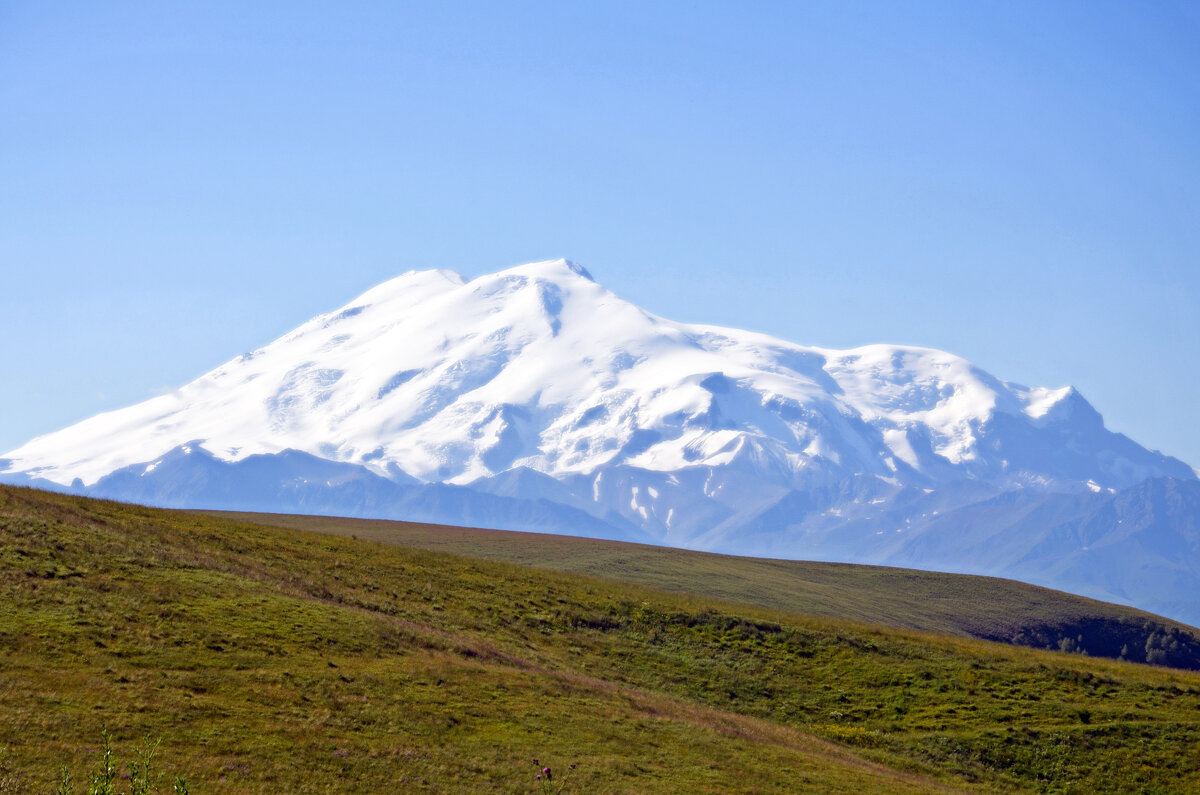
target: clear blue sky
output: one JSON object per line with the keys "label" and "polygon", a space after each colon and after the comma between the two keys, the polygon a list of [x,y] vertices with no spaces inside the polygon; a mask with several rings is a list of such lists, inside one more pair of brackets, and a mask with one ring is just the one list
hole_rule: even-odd
{"label": "clear blue sky", "polygon": [[841,347],[872,342],[912,343],[951,350],[1008,381],[1080,388],[1115,429],[1200,467],[1200,6],[1193,2],[647,3],[80,3],[7,0],[0,13],[0,449],[179,384],[406,269],[444,266],[472,276],[538,258],[572,257],[621,296],[672,319],[754,328],[802,343]]}

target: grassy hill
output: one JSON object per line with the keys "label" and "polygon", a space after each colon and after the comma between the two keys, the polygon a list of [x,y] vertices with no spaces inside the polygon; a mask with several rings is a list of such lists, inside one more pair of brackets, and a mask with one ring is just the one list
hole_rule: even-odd
{"label": "grassy hill", "polygon": [[409,547],[529,565],[801,613],[905,629],[915,629],[1142,662],[1150,662],[1195,670],[1200,669],[1200,630],[1142,611],[1010,580],[875,566],[749,558],[600,540],[392,521],[285,515],[228,513],[219,515],[295,529],[311,530]]}
{"label": "grassy hill", "polygon": [[0,792],[51,792],[64,763],[80,774],[96,761],[100,730],[106,726],[124,754],[148,733],[161,739],[158,769],[191,777],[193,792],[541,792],[534,772],[548,765],[569,792],[1195,791],[1200,785],[1200,674],[831,619],[531,567],[218,518],[0,487],[0,786]]}

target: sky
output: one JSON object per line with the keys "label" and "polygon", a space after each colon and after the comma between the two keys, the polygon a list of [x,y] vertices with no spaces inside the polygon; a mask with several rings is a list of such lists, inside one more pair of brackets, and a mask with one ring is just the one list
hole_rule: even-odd
{"label": "sky", "polygon": [[622,297],[670,319],[755,329],[803,344],[837,347],[883,342],[945,348],[1008,382],[1079,388],[1117,432],[1200,467],[1200,4],[1170,0],[1057,2],[462,3],[0,2],[0,440],[0,452],[97,413],[130,405],[177,386],[408,269],[450,268],[470,278],[532,260],[569,257]]}

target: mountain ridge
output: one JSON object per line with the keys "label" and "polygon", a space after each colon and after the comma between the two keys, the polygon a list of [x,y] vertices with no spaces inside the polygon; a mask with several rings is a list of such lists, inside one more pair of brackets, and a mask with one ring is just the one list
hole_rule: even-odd
{"label": "mountain ridge", "polygon": [[[88,486],[120,465],[149,462],[170,448],[201,438],[219,459],[235,461],[253,453],[300,449],[327,458],[363,464],[387,476],[387,462],[422,480],[466,483],[522,464],[552,474],[587,472],[619,462],[654,470],[726,463],[753,437],[760,453],[795,471],[798,457],[888,478],[899,469],[973,469],[972,476],[1003,477],[1012,462],[981,448],[979,433],[988,421],[1014,424],[1021,431],[1075,423],[1088,432],[1103,429],[1099,416],[1074,388],[1029,388],[1002,382],[953,354],[914,346],[868,345],[843,351],[798,345],[753,332],[666,321],[615,297],[575,264],[562,260],[522,266],[467,282],[451,271],[408,271],[255,351],[235,358],[176,391],[36,439],[7,454],[13,466],[65,485],[78,476]],[[1093,460],[1093,475],[1105,486],[1130,485],[1151,473],[1195,478],[1195,472],[1176,460],[1124,444],[1109,469]],[[147,429],[137,455],[121,457],[103,443],[92,459],[63,460],[61,438],[71,446],[141,428]],[[429,440],[436,431],[465,446],[464,428],[478,437],[466,454]],[[428,317],[442,313],[469,326],[455,337]],[[374,441],[402,437],[406,451],[382,450]],[[241,401],[212,401],[213,392],[250,395]],[[674,368],[669,377],[645,371],[665,366]],[[271,389],[259,391],[251,382],[266,378]],[[553,343],[563,333],[572,335],[566,346]],[[217,407],[233,413],[214,422]],[[190,409],[207,401],[207,414]],[[284,361],[272,368],[264,358]]]}

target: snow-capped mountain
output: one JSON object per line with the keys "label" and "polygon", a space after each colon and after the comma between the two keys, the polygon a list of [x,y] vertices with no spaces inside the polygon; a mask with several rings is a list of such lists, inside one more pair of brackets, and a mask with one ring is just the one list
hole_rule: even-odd
{"label": "snow-capped mountain", "polygon": [[[1030,388],[1001,381],[957,356],[931,349],[885,345],[838,350],[803,346],[748,331],[677,323],[650,314],[603,289],[582,267],[559,260],[535,263],[468,281],[449,271],[409,272],[170,393],[33,440],[0,459],[0,477],[158,504],[374,515],[629,538],[742,553],[883,562],[1005,574],[1156,608],[1165,598],[1144,599],[1135,584],[1161,562],[1185,571],[1171,580],[1186,590],[1172,614],[1196,624],[1200,611],[1187,607],[1200,590],[1200,554],[1148,538],[1141,572],[1109,571],[1085,554],[1077,567],[1107,572],[1097,581],[1058,563],[1097,545],[1050,532],[1064,522],[1077,522],[1150,479],[1171,479],[1168,491],[1186,501],[1200,485],[1192,468],[1106,430],[1098,413],[1073,389]],[[1045,561],[1036,554],[1052,535],[1062,550]]]}

